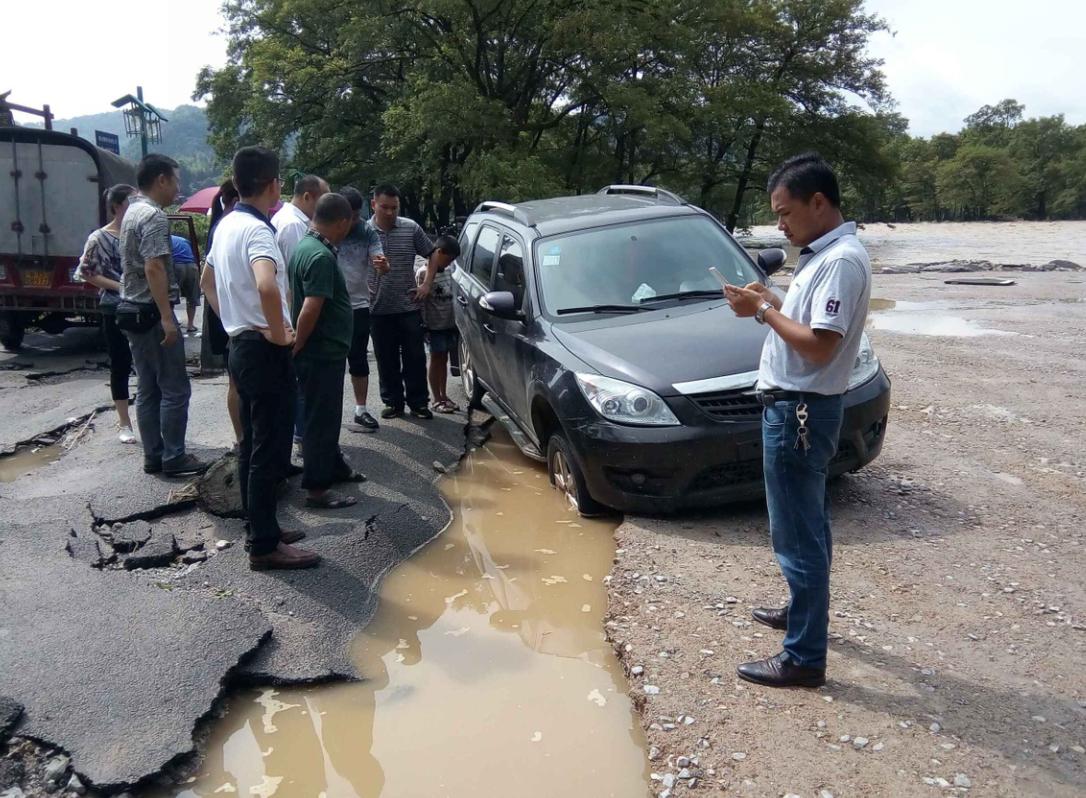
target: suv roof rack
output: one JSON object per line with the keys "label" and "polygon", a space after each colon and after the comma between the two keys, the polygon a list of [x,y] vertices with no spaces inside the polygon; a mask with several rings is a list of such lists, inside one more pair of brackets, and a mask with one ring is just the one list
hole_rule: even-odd
{"label": "suv roof rack", "polygon": [[495,212],[505,214],[516,221],[529,226],[535,226],[535,224],[523,210],[511,204],[498,201],[483,201],[476,207],[475,212]]}
{"label": "suv roof rack", "polygon": [[658,204],[686,205],[685,200],[675,193],[657,187],[631,184],[613,184],[600,189],[597,193],[601,195],[614,195],[629,194],[654,198]]}

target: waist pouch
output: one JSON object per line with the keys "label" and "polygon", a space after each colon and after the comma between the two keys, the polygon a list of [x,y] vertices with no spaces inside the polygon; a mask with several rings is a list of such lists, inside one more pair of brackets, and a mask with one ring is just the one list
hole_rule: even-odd
{"label": "waist pouch", "polygon": [[115,313],[117,327],[125,332],[144,333],[150,331],[161,318],[156,303],[138,303],[122,300],[116,307]]}

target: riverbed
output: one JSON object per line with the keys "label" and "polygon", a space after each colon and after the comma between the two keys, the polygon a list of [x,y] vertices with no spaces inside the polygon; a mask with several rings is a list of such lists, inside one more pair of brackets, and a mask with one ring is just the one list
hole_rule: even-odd
{"label": "riverbed", "polygon": [[[1023,264],[1040,265],[1055,260],[1069,260],[1086,267],[1086,221],[1030,222],[1022,221],[986,223],[915,223],[891,225],[880,223],[867,223],[859,232],[860,239],[868,250],[873,266],[880,267],[939,262],[954,260],[985,261],[1001,264]],[[783,247],[787,242],[776,226],[764,225],[752,227],[751,238],[761,242],[777,241]],[[795,251],[790,251],[789,264],[795,264]]]}

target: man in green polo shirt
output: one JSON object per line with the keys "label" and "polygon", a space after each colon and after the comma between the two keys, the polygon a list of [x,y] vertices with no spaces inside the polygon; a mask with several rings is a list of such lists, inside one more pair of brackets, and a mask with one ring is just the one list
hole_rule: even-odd
{"label": "man in green polo shirt", "polygon": [[297,376],[303,398],[303,488],[307,490],[307,506],[338,510],[355,504],[357,499],[329,490],[332,484],[343,481],[361,481],[361,477],[345,461],[339,447],[346,363],[352,340],[353,316],[350,296],[337,261],[337,248],[352,227],[352,209],[346,198],[337,193],[327,193],[318,200],[309,231],[295,247],[287,267],[292,296],[292,318],[296,335],[293,351]]}

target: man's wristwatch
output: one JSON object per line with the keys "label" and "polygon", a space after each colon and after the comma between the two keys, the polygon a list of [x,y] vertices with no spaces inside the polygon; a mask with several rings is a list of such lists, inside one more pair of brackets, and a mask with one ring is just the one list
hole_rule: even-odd
{"label": "man's wristwatch", "polygon": [[774,307],[769,301],[764,301],[757,310],[754,317],[759,324],[765,324],[765,313]]}

